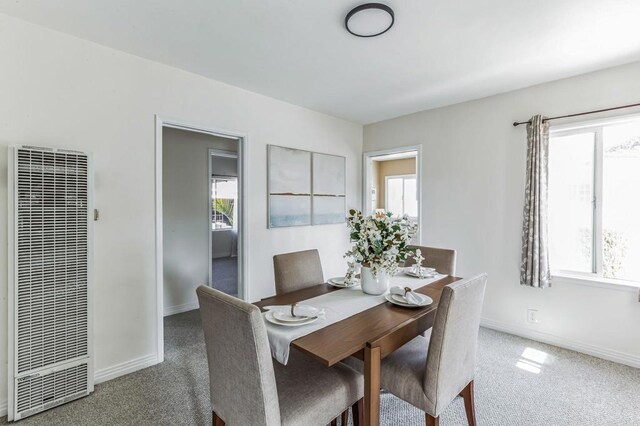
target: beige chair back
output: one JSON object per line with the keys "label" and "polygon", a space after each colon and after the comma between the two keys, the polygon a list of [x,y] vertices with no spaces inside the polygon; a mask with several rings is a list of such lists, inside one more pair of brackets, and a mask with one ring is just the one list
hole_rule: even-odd
{"label": "beige chair back", "polygon": [[[423,261],[422,266],[426,267],[435,268],[437,272],[448,275],[455,276],[456,268],[456,251],[451,249],[446,249],[422,246],[417,246],[413,245],[409,247],[411,250],[420,249],[423,257],[425,258]],[[415,262],[414,258],[410,257],[405,263],[405,266],[412,266]]]}
{"label": "beige chair back", "polygon": [[452,283],[444,288],[439,302],[430,340],[423,386],[427,398],[433,405],[431,415],[437,417],[466,386],[474,377],[475,362],[479,327],[482,307],[487,278],[487,274],[481,274],[474,277]]}
{"label": "beige chair back", "polygon": [[210,384],[210,394],[212,409],[227,425],[280,425],[280,409],[274,371],[265,324],[257,307],[209,287],[201,286],[196,289],[199,302],[206,347]]}
{"label": "beige chair back", "polygon": [[276,294],[280,294],[296,290],[323,283],[324,279],[320,258],[318,250],[314,249],[290,253],[280,254],[273,256]]}

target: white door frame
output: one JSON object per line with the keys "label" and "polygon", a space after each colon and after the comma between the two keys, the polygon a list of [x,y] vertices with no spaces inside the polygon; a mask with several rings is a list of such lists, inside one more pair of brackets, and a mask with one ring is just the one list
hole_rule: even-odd
{"label": "white door frame", "polygon": [[[418,216],[418,232],[416,236],[417,241],[420,245],[422,241],[422,186],[422,145],[412,145],[410,146],[405,146],[374,151],[368,151],[363,153],[363,177],[362,182],[363,186],[362,195],[362,200],[363,212],[366,214],[371,211],[371,193],[372,177],[370,171],[374,157],[376,157],[393,154],[398,154],[415,151],[416,153],[416,173]],[[379,188],[376,193],[379,194]]]}
{"label": "white door frame", "polygon": [[248,184],[249,176],[247,148],[248,138],[246,134],[241,132],[200,125],[186,121],[166,118],[155,115],[155,221],[156,239],[155,243],[156,305],[156,343],[157,363],[163,362],[164,358],[163,273],[163,192],[162,183],[163,173],[162,166],[163,162],[162,155],[163,127],[201,133],[231,139],[238,140],[238,215],[240,219],[238,229],[238,261],[239,265],[238,278],[238,297],[244,300],[249,300],[249,292],[247,286],[249,281],[248,254],[246,248],[248,244]]}
{"label": "white door frame", "polygon": [[[213,194],[212,193],[212,181],[213,171],[211,167],[211,157],[215,156],[227,158],[234,158],[239,162],[239,156],[237,152],[234,152],[220,149],[208,148],[208,168],[207,166],[208,173],[208,185],[207,194],[208,198],[207,203],[208,220],[207,224],[209,233],[208,244],[209,259],[212,260],[212,254],[213,232],[211,228],[211,220],[212,206],[211,202]],[[208,285],[213,288],[213,275],[212,266],[209,269],[209,274]],[[239,176],[228,176],[233,177],[240,183]],[[240,194],[238,193],[237,201],[240,203]],[[236,213],[237,218],[241,216]]]}

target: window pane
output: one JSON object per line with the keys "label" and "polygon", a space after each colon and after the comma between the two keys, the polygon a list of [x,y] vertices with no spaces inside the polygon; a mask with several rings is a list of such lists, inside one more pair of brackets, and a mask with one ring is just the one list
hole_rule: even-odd
{"label": "window pane", "polygon": [[404,181],[404,213],[413,218],[417,218],[418,213],[417,202],[417,193],[416,178],[406,178]]}
{"label": "window pane", "polygon": [[214,178],[212,181],[212,229],[228,229],[235,228],[235,223],[236,213],[235,209],[237,197],[237,179],[233,178]]}
{"label": "window pane", "polygon": [[603,273],[605,277],[635,280],[640,280],[640,219],[640,120],[633,123],[606,127],[603,134],[604,143],[603,178]]}
{"label": "window pane", "polygon": [[568,136],[552,137],[549,150],[549,233],[550,265],[552,269],[586,272],[593,272],[593,217],[595,133],[584,133]]}
{"label": "window pane", "polygon": [[403,178],[388,178],[387,180],[386,197],[387,201],[386,210],[396,215],[402,215],[404,214],[402,206],[403,188]]}

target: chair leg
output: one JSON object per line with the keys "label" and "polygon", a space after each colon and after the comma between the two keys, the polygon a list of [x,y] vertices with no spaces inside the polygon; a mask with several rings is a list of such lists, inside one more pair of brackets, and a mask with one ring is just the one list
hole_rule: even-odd
{"label": "chair leg", "polygon": [[341,425],[343,426],[347,426],[349,414],[349,410],[348,409],[344,411],[341,416]]}
{"label": "chair leg", "polygon": [[332,426],[337,426],[337,418],[335,419],[333,419],[330,424]]}
{"label": "chair leg", "polygon": [[212,412],[213,419],[212,422],[213,426],[225,426],[225,422],[214,412]]}
{"label": "chair leg", "polygon": [[364,401],[365,400],[361,399],[356,402],[356,403],[352,405],[351,410],[352,408],[353,426],[364,426]]}
{"label": "chair leg", "polygon": [[474,397],[474,382],[473,380],[462,390],[461,395],[464,400],[465,409],[468,422],[469,426],[475,426],[476,424],[475,406]]}
{"label": "chair leg", "polygon": [[426,413],[425,414],[426,426],[439,426],[439,417],[434,417]]}

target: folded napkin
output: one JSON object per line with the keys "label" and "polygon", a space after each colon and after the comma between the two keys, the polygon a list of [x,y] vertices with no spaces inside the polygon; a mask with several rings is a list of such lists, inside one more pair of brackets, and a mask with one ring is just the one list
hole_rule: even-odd
{"label": "folded napkin", "polygon": [[398,295],[402,297],[408,304],[415,305],[419,306],[424,304],[425,299],[419,295],[413,292],[412,290],[405,293],[405,288],[397,286],[395,286],[390,289],[390,293],[393,295]]}
{"label": "folded napkin", "polygon": [[[323,316],[325,313],[324,309],[320,309],[313,306],[307,305],[296,305],[294,309],[295,316],[306,316],[310,317],[319,316]],[[291,312],[291,305],[270,305],[262,308],[266,310],[282,312],[288,314]]]}

